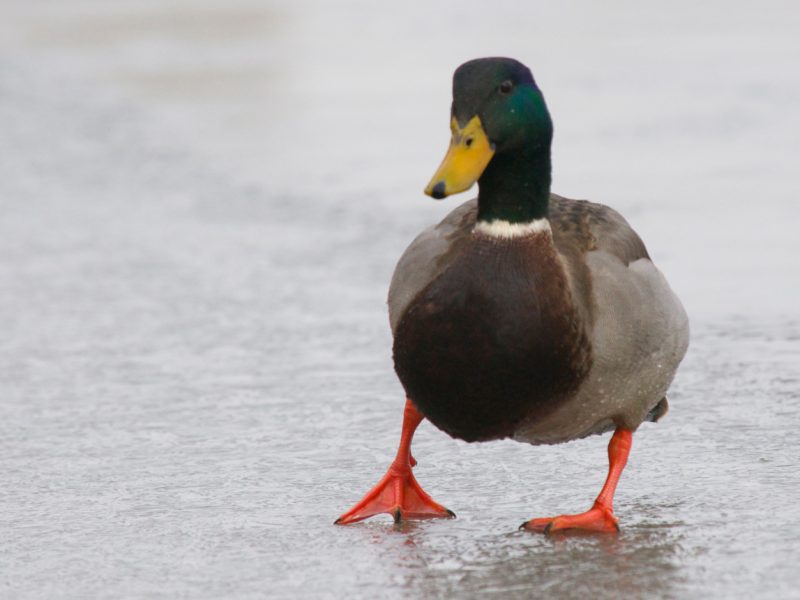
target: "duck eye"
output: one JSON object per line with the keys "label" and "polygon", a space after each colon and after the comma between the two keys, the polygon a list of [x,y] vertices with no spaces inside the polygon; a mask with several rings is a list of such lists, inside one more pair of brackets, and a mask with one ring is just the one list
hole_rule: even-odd
{"label": "duck eye", "polygon": [[465,140],[465,145],[468,149],[473,143],[474,139],[471,137],[470,137]]}
{"label": "duck eye", "polygon": [[503,94],[507,94],[511,91],[513,86],[513,82],[510,80],[506,80],[500,84],[498,88],[499,92]]}

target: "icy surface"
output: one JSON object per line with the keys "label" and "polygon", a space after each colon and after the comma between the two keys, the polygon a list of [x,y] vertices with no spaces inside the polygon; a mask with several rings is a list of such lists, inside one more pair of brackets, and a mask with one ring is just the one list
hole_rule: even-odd
{"label": "icy surface", "polygon": [[[494,3],[444,2],[420,10],[369,3],[85,1],[4,1],[0,34],[0,596],[8,598],[102,597],[281,598],[796,598],[800,596],[800,442],[800,265],[798,13],[794,3],[674,2],[656,9],[646,3]],[[556,447],[457,443],[425,423],[415,442],[419,479],[433,496],[458,514],[458,520],[394,526],[387,517],[345,528],[330,524],[380,477],[394,453],[404,396],[392,370],[384,297],[394,263],[415,233],[453,208],[458,198],[435,204],[420,193],[448,143],[449,74],[461,61],[491,53],[515,56],[532,66],[556,120],[554,191],[611,204],[630,218],[693,318],[693,344],[675,383],[668,418],[640,430],[617,497],[621,535],[548,538],[515,530],[526,518],[586,509],[604,480],[606,438],[596,438]]]}

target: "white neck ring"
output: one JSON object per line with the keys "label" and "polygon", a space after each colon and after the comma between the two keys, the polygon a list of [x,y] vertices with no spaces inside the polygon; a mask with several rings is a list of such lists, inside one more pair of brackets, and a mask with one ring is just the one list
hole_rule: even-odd
{"label": "white neck ring", "polygon": [[504,220],[478,221],[475,226],[473,231],[482,235],[498,238],[510,239],[548,232],[552,232],[548,218],[541,218],[525,223],[513,223]]}

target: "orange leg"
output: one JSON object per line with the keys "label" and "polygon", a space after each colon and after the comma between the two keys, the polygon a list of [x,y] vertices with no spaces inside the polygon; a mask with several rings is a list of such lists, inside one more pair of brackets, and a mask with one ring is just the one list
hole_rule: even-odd
{"label": "orange leg", "polygon": [[432,500],[424,491],[413,476],[411,469],[416,463],[410,452],[411,443],[415,430],[424,418],[411,401],[406,401],[400,444],[395,459],[382,479],[362,500],[336,520],[335,524],[350,524],[383,513],[391,514],[396,522],[412,519],[443,518],[455,517],[454,513]]}
{"label": "orange leg", "polygon": [[613,513],[613,497],[621,474],[626,464],[632,444],[632,431],[620,428],[615,431],[608,445],[609,464],[609,471],[605,483],[592,508],[584,513],[545,518],[535,518],[523,524],[520,528],[532,531],[547,533],[568,529],[578,529],[602,532],[619,532],[618,520]]}

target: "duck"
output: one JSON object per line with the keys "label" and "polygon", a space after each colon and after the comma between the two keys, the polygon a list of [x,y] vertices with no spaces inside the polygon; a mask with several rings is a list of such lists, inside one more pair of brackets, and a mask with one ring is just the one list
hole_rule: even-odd
{"label": "duck", "polygon": [[507,438],[534,445],[557,444],[611,431],[607,480],[587,512],[528,519],[520,528],[546,534],[567,530],[618,532],[619,524],[613,508],[614,494],[631,450],[633,435],[644,421],[659,421],[668,411],[667,392],[689,345],[689,321],[683,306],[652,259],[638,234],[616,210],[599,203],[565,198],[551,192],[551,153],[553,126],[546,102],[529,68],[513,58],[493,57],[474,59],[457,67],[452,82],[451,141],[445,157],[424,191],[437,200],[478,187],[478,196],[458,206],[437,224],[421,232],[402,254],[391,280],[388,297],[394,367],[406,394],[398,452],[385,475],[360,501],[334,522],[339,525],[351,524],[385,512],[396,521],[455,517],[454,513],[432,499],[414,478],[411,443],[416,429],[424,418],[451,437],[469,442],[485,442]]}

